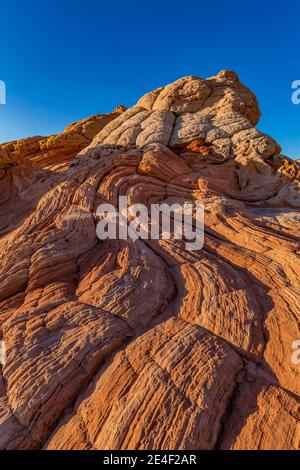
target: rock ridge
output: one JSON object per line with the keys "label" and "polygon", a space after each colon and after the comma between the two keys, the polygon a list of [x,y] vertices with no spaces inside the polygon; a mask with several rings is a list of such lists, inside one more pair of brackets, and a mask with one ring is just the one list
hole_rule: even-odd
{"label": "rock ridge", "polygon": [[[118,107],[110,114],[98,114],[70,125],[60,134],[48,137],[34,137],[0,145],[0,339],[6,346],[6,363],[0,367],[0,449],[299,449],[300,367],[293,358],[295,340],[300,340],[299,298],[300,182],[299,162],[282,155],[280,146],[270,137],[256,129],[260,114],[256,98],[233,71],[222,71],[210,78],[186,77],[146,94],[132,108]],[[99,240],[96,235],[97,207],[102,202],[113,204],[117,209],[119,195],[127,195],[130,204],[201,202],[205,205],[205,242],[202,251],[187,251],[183,240]]]}

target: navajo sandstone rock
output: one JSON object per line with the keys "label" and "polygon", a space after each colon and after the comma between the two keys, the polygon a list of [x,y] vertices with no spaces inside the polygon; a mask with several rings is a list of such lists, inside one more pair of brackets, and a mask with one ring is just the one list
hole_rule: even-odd
{"label": "navajo sandstone rock", "polygon": [[[235,72],[223,71],[208,80],[189,76],[145,95],[130,110],[122,107],[107,115],[97,115],[69,126],[63,133],[49,138],[37,137],[0,145],[0,259],[0,338],[5,342],[7,361],[0,369],[0,447],[5,449],[299,449],[300,366],[292,361],[293,342],[300,339],[299,322],[300,264],[299,260],[300,202],[299,164],[280,154],[280,147],[275,141],[255,128],[260,115],[256,98],[239,80]],[[96,210],[101,201],[117,205],[119,195],[127,195],[130,202],[199,201],[205,204],[205,245],[201,251],[188,251],[180,240],[99,241],[96,236]]]}

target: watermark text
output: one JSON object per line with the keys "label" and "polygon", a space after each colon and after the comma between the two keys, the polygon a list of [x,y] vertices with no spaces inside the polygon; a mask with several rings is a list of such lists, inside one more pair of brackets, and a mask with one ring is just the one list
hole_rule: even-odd
{"label": "watermark text", "polygon": [[110,239],[131,240],[136,241],[137,239],[148,240],[168,239],[181,240],[185,240],[185,250],[199,250],[203,247],[204,241],[204,208],[202,204],[189,202],[179,203],[171,203],[151,204],[150,214],[148,208],[143,204],[138,203],[128,206],[128,201],[127,196],[119,196],[118,210],[111,204],[101,204],[97,209],[96,215],[99,220],[97,224],[96,231],[98,238],[102,240]]}
{"label": "watermark text", "polygon": [[292,93],[291,99],[293,104],[298,105],[300,104],[300,80],[295,80],[292,84],[292,89],[296,90]]}
{"label": "watermark text", "polygon": [[4,81],[0,80],[0,105],[5,105],[6,103],[6,83]]}
{"label": "watermark text", "polygon": [[4,341],[0,341],[0,365],[5,365],[6,361],[6,350],[5,343]]}

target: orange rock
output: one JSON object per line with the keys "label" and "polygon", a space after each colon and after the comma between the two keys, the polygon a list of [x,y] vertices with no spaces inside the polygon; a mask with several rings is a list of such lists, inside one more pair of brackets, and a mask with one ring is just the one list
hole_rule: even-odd
{"label": "orange rock", "polygon": [[[280,154],[280,147],[274,140],[254,127],[260,115],[256,99],[232,71],[223,71],[208,80],[186,77],[143,96],[137,105],[126,110],[123,106],[106,115],[96,115],[70,125],[60,135],[25,139],[0,146],[0,336],[6,347],[6,363],[0,367],[0,449],[299,449],[300,365],[292,359],[294,342],[300,339],[299,322],[300,264],[299,258],[300,208],[299,164]],[[200,251],[188,251],[182,240],[99,240],[96,235],[96,209],[102,201],[118,207],[119,195],[127,196],[130,204],[192,201],[203,202],[205,207],[205,244]]]}

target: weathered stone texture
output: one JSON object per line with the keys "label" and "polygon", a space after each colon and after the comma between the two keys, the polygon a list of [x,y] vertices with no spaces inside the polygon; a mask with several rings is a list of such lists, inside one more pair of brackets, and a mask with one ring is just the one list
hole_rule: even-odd
{"label": "weathered stone texture", "polygon": [[[299,324],[300,265],[299,254],[300,224],[300,187],[299,164],[282,155],[276,141],[254,128],[260,115],[256,98],[239,80],[235,72],[224,71],[206,80],[188,76],[145,95],[130,110],[120,107],[108,115],[97,115],[70,125],[60,135],[25,139],[0,145],[0,340],[5,341],[7,361],[0,369],[0,448],[9,449],[299,449],[300,366],[292,362],[293,342],[300,339]],[[119,195],[127,195],[130,203],[144,203],[197,201],[205,204],[205,244],[201,251],[188,251],[183,240],[99,240],[96,235],[96,210],[101,201],[117,205]]]}

